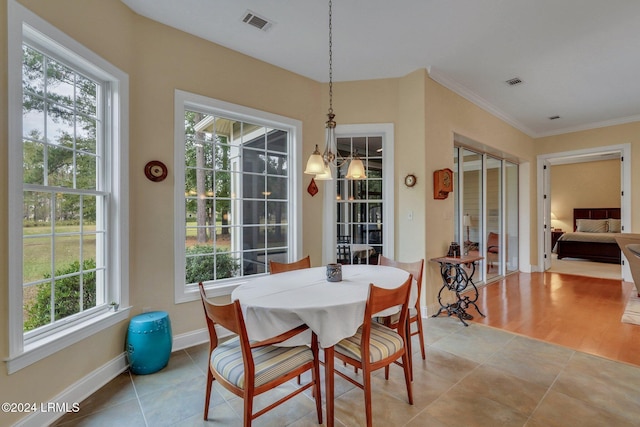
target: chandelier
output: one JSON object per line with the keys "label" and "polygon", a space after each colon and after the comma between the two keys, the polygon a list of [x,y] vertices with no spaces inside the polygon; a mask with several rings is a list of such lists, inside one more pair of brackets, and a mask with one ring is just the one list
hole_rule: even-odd
{"label": "chandelier", "polygon": [[314,151],[308,160],[304,173],[314,175],[316,180],[333,180],[332,167],[339,168],[350,160],[346,178],[354,180],[362,179],[366,179],[364,164],[357,154],[357,151],[347,159],[343,158],[340,154],[336,146],[335,131],[336,124],[332,104],[333,90],[332,71],[332,1],[329,0],[329,106],[325,128],[326,137],[324,151],[320,153],[317,143]]}

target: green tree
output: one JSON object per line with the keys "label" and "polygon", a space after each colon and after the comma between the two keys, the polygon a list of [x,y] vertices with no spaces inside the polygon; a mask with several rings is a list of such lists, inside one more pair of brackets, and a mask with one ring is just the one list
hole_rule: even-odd
{"label": "green tree", "polygon": [[[87,309],[96,306],[96,273],[92,271],[85,273],[81,273],[79,261],[75,261],[55,272],[55,277],[67,276],[55,280],[53,295],[50,281],[37,285],[36,297],[25,305],[26,318],[24,322],[24,331],[28,331],[51,323],[52,300],[55,320],[59,320]],[[95,268],[95,260],[84,260],[82,271],[87,271]],[[48,279],[52,276],[47,274],[43,277]]]}
{"label": "green tree", "polygon": [[[187,110],[185,114],[185,160],[187,167],[185,175],[185,194],[192,196],[186,205],[187,212],[195,216],[198,227],[197,242],[203,244],[211,238],[205,225],[214,226],[219,216],[225,225],[230,206],[230,176],[228,172],[230,167],[228,140],[227,136],[212,132],[213,125],[211,130],[196,132],[197,124],[210,117],[200,113]],[[223,228],[223,233],[229,232]],[[208,172],[215,169],[215,173]]]}
{"label": "green tree", "polygon": [[[215,279],[220,279],[234,277],[238,271],[239,267],[239,262],[227,253],[222,253],[222,249],[217,249],[213,255],[211,246],[203,245],[195,245],[186,249],[187,258],[186,261],[186,283],[190,284]],[[201,254],[203,256],[196,256]]]}
{"label": "green tree", "polygon": [[[96,189],[96,165],[99,160],[96,156],[96,137],[97,87],[96,83],[76,73],[71,69],[27,46],[23,46],[23,87],[24,93],[23,110],[27,133],[24,137],[23,158],[23,178],[25,183],[45,185],[45,164],[46,166],[46,184],[71,188]],[[61,220],[79,219],[80,211],[80,198],[67,196],[55,199],[60,203],[55,210],[42,200],[42,194],[26,193],[24,200],[25,218],[40,221],[49,220],[52,212]],[[83,212],[85,219],[94,219],[96,206],[94,198],[83,198]],[[43,134],[45,127],[42,119],[46,117],[49,124],[47,136]],[[59,125],[57,135],[53,134],[55,125]]]}

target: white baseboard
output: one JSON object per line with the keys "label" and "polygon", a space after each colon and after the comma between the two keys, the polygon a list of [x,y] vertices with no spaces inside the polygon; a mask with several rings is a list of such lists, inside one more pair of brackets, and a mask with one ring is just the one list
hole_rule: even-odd
{"label": "white baseboard", "polygon": [[191,347],[202,344],[209,341],[208,330],[205,328],[200,329],[181,334],[173,337],[172,352],[185,349]]}
{"label": "white baseboard", "polygon": [[[123,372],[128,368],[127,354],[125,352],[98,368],[88,375],[68,387],[49,402],[57,403],[61,407],[66,407],[72,409],[75,403],[80,403]],[[209,340],[208,330],[204,328],[173,336],[172,352],[178,351],[208,342]],[[13,427],[40,427],[44,425],[49,425],[66,414],[63,412],[52,412],[42,411],[38,410],[23,418],[16,423]],[[219,339],[232,335],[231,331],[215,326]]]}
{"label": "white baseboard", "polygon": [[[205,343],[209,342],[208,330],[205,328],[200,329],[174,336],[173,339],[172,351],[182,350],[188,348]],[[222,339],[234,334],[226,329],[216,325],[216,333],[218,338]]]}
{"label": "white baseboard", "polygon": [[[49,402],[58,404],[63,407],[73,408],[74,403],[78,404],[105,385],[114,378],[126,370],[128,366],[125,353],[122,353],[104,365],[98,368],[88,375],[68,387]],[[46,425],[50,425],[65,414],[65,412],[53,412],[41,411],[39,407],[37,411],[18,421],[14,426],[27,427],[40,427]]]}

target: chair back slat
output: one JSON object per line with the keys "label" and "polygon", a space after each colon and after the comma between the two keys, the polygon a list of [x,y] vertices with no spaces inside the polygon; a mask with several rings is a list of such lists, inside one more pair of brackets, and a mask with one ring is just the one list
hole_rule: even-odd
{"label": "chair back slat", "polygon": [[[398,306],[402,306],[404,312],[406,312],[406,310],[408,303],[413,276],[410,274],[406,281],[399,288],[390,289],[378,287],[374,284],[370,284],[369,297],[365,309],[365,319],[369,319],[375,314],[386,309]],[[406,316],[406,313],[400,313],[402,317],[403,314]]]}
{"label": "chair back slat", "polygon": [[269,263],[270,269],[270,273],[273,274],[302,269],[311,268],[310,260],[310,256],[306,256],[306,257],[294,262],[290,263],[282,263],[270,260]]}
{"label": "chair back slat", "polygon": [[404,262],[396,261],[392,259],[379,255],[378,262],[379,265],[395,267],[404,270],[411,274],[416,282],[417,286],[417,293],[416,308],[418,308],[420,303],[420,298],[422,286],[422,282],[424,267],[424,258],[418,261],[412,262]]}
{"label": "chair back slat", "polygon": [[200,282],[199,286],[201,298],[206,316],[210,336],[213,344],[214,338],[217,343],[217,335],[215,331],[215,324],[218,324],[228,330],[238,335],[242,335],[242,331],[241,320],[238,316],[239,302],[235,301],[232,303],[222,305],[213,303],[208,300],[202,282]]}

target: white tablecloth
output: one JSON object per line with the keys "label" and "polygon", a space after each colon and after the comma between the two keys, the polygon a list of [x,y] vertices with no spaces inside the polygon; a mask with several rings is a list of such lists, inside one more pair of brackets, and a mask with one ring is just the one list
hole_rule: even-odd
{"label": "white tablecloth", "polygon": [[[320,267],[298,270],[261,277],[240,286],[232,292],[232,300],[240,300],[250,340],[262,340],[275,336],[302,324],[307,324],[318,336],[320,346],[324,348],[332,346],[341,340],[354,334],[362,323],[363,319],[369,284],[373,283],[378,287],[393,288],[402,285],[409,275],[406,271],[391,267],[372,265],[346,265],[342,267],[343,280],[339,282],[327,282],[326,277],[326,267]],[[417,287],[412,285],[410,304],[414,304],[417,297]],[[300,337],[299,342],[308,342],[308,337]],[[297,344],[294,339],[287,344]],[[392,313],[386,312],[380,314],[387,315]]]}

